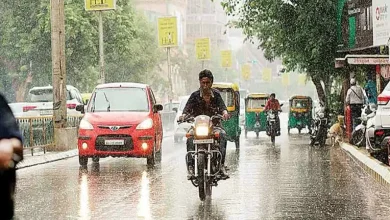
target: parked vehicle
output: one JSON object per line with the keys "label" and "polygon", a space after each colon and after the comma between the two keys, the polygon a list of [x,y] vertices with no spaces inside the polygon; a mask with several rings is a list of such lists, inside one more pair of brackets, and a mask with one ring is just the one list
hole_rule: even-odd
{"label": "parked vehicle", "polygon": [[359,118],[361,122],[354,130],[352,133],[351,138],[351,144],[360,147],[364,146],[366,143],[366,134],[367,128],[374,128],[374,124],[376,108],[375,104],[369,106],[365,105],[362,110],[361,117]]}
{"label": "parked vehicle", "polygon": [[[189,137],[193,137],[193,143],[195,147],[195,151],[191,151],[186,154],[186,161],[190,154],[190,158],[194,158],[194,176],[190,179],[193,185],[198,188],[200,201],[204,201],[207,197],[211,197],[212,193],[212,187],[217,185],[218,181],[222,179],[222,175],[221,171],[222,165],[221,163],[222,155],[219,148],[220,144],[219,133],[213,129],[216,126],[221,127],[221,123],[222,115],[216,115],[211,117],[204,115],[200,115],[194,118],[192,117],[184,119],[185,123],[191,123],[191,128],[186,135]],[[187,170],[189,168],[187,162]]]}
{"label": "parked vehicle", "polygon": [[24,107],[29,105],[29,103],[27,102],[18,102],[14,103],[10,103],[8,104],[11,109],[11,110],[16,118],[23,117],[30,117],[39,116],[39,112],[32,112],[34,111],[26,112],[24,111]]}
{"label": "parked vehicle", "polygon": [[[53,86],[46,86],[44,87],[33,87],[29,92],[27,100],[28,104],[23,107],[23,112],[35,112],[42,116],[53,115]],[[66,88],[67,89],[66,94],[66,98],[67,114],[72,115],[80,115],[80,112],[76,111],[76,105],[83,105],[83,100],[81,95],[78,89],[70,85],[67,85]]]}
{"label": "parked vehicle", "polygon": [[182,141],[183,139],[186,135],[187,131],[191,128],[191,124],[185,122],[178,124],[178,122],[177,122],[179,118],[182,114],[186,104],[190,96],[183,96],[178,98],[180,103],[179,108],[176,115],[174,123],[174,142],[176,143]]}
{"label": "parked vehicle", "polygon": [[322,106],[315,109],[315,116],[312,123],[312,131],[310,139],[311,139],[310,144],[311,145],[319,144],[320,146],[324,146],[326,142],[327,136],[328,125],[329,121],[325,113],[325,108]]}
{"label": "parked vehicle", "polygon": [[[81,166],[86,166],[88,162],[88,158],[92,158],[93,162],[98,162],[100,157],[136,157],[147,158],[147,164],[152,166],[161,160],[162,144],[163,134],[161,118],[159,112],[163,109],[162,105],[157,104],[152,90],[149,85],[134,83],[111,83],[98,85],[94,90],[86,111],[84,116],[80,123],[78,140],[79,162]],[[78,105],[76,109],[84,114],[84,105]]]}

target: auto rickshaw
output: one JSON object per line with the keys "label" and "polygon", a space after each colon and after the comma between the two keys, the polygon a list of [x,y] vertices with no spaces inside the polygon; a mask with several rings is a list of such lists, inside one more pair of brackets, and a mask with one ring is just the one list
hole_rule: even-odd
{"label": "auto rickshaw", "polygon": [[289,133],[290,133],[290,129],[295,128],[297,128],[300,134],[302,129],[307,127],[309,131],[310,134],[311,132],[312,111],[313,103],[312,105],[312,100],[310,97],[306,96],[294,96],[290,98],[289,103],[290,107],[289,108],[288,132]]}
{"label": "auto rickshaw", "polygon": [[81,94],[83,101],[84,105],[87,105],[89,100],[91,97],[92,93],[83,93]]}
{"label": "auto rickshaw", "polygon": [[250,131],[254,131],[256,133],[256,137],[259,137],[259,132],[264,131],[266,131],[267,123],[267,116],[264,111],[264,107],[261,106],[265,106],[269,98],[269,94],[261,93],[251,93],[249,94],[248,94],[245,100],[245,138],[247,137],[247,133]]}
{"label": "auto rickshaw", "polygon": [[213,88],[219,91],[225,103],[227,110],[231,117],[227,121],[222,121],[222,125],[227,134],[227,140],[235,143],[237,150],[240,146],[240,139],[241,129],[239,125],[240,105],[240,97],[239,88],[237,84],[231,83],[213,83]]}

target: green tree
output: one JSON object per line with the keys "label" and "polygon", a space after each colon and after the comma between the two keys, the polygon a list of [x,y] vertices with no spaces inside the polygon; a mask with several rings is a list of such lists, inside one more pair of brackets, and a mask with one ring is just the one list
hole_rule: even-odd
{"label": "green tree", "polygon": [[[12,98],[22,102],[26,90],[28,86],[51,84],[51,43],[50,0],[24,1],[1,0],[0,5],[0,71],[3,88],[17,94]],[[105,68],[107,82],[118,81],[142,81],[152,74],[157,74],[153,70],[159,62],[161,54],[156,44],[155,33],[152,28],[141,15],[135,12],[130,0],[117,0],[117,11],[104,12],[105,50],[105,58],[106,64]],[[66,32],[66,55],[67,83],[74,85],[84,92],[91,91],[99,78],[98,43],[98,20],[97,13],[84,11],[84,1],[65,0]],[[10,82],[12,86],[12,91],[7,86]],[[32,83],[28,85],[29,81],[32,77]]]}
{"label": "green tree", "polygon": [[259,47],[265,51],[265,55],[267,59],[272,60],[276,57],[281,57],[285,65],[291,70],[299,70],[308,73],[316,88],[320,100],[327,104],[326,95],[330,93],[330,87],[334,76],[337,75],[334,66],[334,61],[337,47],[336,24],[336,0],[305,0],[301,1],[293,0],[253,0],[242,2],[238,0],[223,0],[222,5],[227,13],[239,19],[231,24],[242,29],[249,40],[258,39],[260,43]]}

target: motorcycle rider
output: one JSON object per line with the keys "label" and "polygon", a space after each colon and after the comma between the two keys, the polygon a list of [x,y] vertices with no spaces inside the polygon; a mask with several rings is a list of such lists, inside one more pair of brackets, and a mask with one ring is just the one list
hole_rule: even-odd
{"label": "motorcycle rider", "polygon": [[[194,117],[201,115],[213,116],[215,113],[222,114],[224,119],[228,119],[229,117],[226,106],[218,90],[211,88],[213,83],[214,76],[210,70],[204,69],[199,74],[199,78],[200,88],[196,91],[192,93],[187,102],[185,107],[184,107],[182,116],[180,116],[179,121],[181,121],[188,115]],[[226,139],[226,133],[223,129],[218,127],[214,127],[214,129],[219,131],[220,135],[220,148],[222,156],[221,162],[222,166],[221,171],[224,178],[228,178],[224,163],[225,161],[227,140]],[[192,177],[194,173],[194,158],[188,158],[188,163],[189,167],[188,174],[188,180]],[[194,151],[195,147],[193,143],[193,138],[187,138],[187,151]]]}
{"label": "motorcycle rider", "polygon": [[21,134],[15,118],[12,112],[7,103],[6,99],[0,94],[0,202],[1,212],[0,210],[1,219],[12,219],[14,215],[14,195],[16,183],[16,164],[22,160],[23,158],[22,135]]}
{"label": "motorcycle rider", "polygon": [[[277,101],[275,93],[272,93],[266,104],[264,110],[266,112],[270,110],[275,111],[281,111],[281,107],[278,100]],[[277,136],[280,136],[280,120],[277,114],[276,117],[276,122]],[[267,126],[267,135],[271,134],[268,128],[268,123]]]}

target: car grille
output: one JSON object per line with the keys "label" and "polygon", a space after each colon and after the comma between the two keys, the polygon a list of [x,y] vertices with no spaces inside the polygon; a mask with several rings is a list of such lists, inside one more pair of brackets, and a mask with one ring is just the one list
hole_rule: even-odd
{"label": "car grille", "polygon": [[[96,138],[95,145],[95,149],[99,151],[128,151],[133,149],[133,141],[131,136],[127,135],[118,135],[115,134],[111,135],[100,135]],[[112,139],[123,139],[124,141],[124,145],[105,145],[105,140],[109,140]]]}

